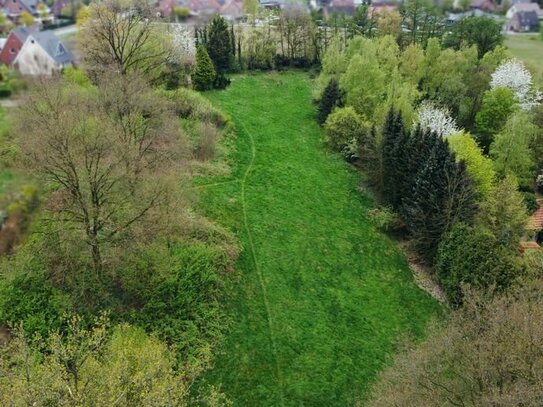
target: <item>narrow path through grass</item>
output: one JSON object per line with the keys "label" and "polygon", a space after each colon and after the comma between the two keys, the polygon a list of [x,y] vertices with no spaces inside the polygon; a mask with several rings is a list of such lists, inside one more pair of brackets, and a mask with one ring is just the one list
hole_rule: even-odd
{"label": "narrow path through grass", "polygon": [[439,304],[415,286],[405,259],[390,241],[371,226],[367,214],[373,202],[358,189],[358,174],[323,146],[320,128],[316,125],[314,107],[310,101],[310,81],[305,73],[291,73],[235,76],[230,87],[225,91],[210,93],[209,97],[233,118],[238,136],[231,179],[200,180],[203,205],[210,216],[237,232],[243,247],[236,274],[229,282],[225,303],[232,320],[230,332],[219,353],[215,367],[201,381],[218,385],[239,406],[350,406],[366,397],[369,385],[394,351],[397,343],[405,335],[421,336],[429,319],[439,311]]}

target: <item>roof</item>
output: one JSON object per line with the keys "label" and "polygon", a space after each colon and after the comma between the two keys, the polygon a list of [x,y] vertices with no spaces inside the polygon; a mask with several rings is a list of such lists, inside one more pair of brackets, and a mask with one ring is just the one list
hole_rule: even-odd
{"label": "roof", "polygon": [[523,255],[525,253],[529,250],[539,250],[541,247],[534,241],[522,241],[524,242],[520,242],[520,250]]}
{"label": "roof", "polygon": [[520,11],[516,13],[514,17],[516,17],[521,27],[530,26],[536,26],[539,24],[539,20],[538,15],[535,11]]}
{"label": "roof", "polygon": [[66,48],[55,34],[51,31],[41,31],[36,33],[32,33],[31,36],[46,52],[57,64],[63,64],[67,63],[72,62],[74,58],[72,53]]}
{"label": "roof", "polygon": [[529,223],[529,229],[537,231],[542,230],[543,230],[543,199],[538,200],[539,208],[530,218]]}
{"label": "roof", "polygon": [[28,27],[23,26],[19,26],[14,29],[11,34],[15,35],[21,42],[22,43],[24,43],[30,34],[35,34],[39,32],[39,27],[36,25]]}

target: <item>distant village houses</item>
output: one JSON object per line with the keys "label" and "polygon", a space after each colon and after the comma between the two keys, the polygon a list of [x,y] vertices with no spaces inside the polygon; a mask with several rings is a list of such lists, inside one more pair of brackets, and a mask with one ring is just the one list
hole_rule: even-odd
{"label": "distant village houses", "polygon": [[514,4],[509,8],[506,14],[507,22],[506,27],[508,31],[519,32],[538,32],[540,27],[540,22],[543,18],[543,12],[538,3],[527,3],[523,2]]}
{"label": "distant village houses", "polygon": [[36,27],[25,27],[21,26],[14,29],[8,37],[0,53],[0,63],[8,66],[18,71],[24,75],[38,76],[41,75],[49,75],[73,64],[74,58],[73,54],[65,46],[52,31],[41,31]]}

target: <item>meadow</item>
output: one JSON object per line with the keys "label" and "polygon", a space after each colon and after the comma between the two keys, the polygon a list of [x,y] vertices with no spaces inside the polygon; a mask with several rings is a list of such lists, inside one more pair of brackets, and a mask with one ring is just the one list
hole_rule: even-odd
{"label": "meadow", "polygon": [[541,35],[537,34],[531,35],[520,35],[508,35],[505,40],[505,44],[509,49],[513,56],[525,62],[533,73],[536,81],[539,85],[543,85],[543,41]]}
{"label": "meadow", "polygon": [[389,361],[401,341],[407,337],[421,338],[431,317],[441,314],[439,304],[416,286],[405,258],[392,241],[374,228],[368,215],[374,204],[372,198],[361,186],[360,175],[337,155],[329,152],[322,140],[322,132],[315,119],[315,108],[310,99],[312,82],[306,72],[235,75],[228,90],[206,94],[215,104],[230,116],[237,130],[235,148],[231,155],[232,174],[219,180],[197,179],[206,214],[235,231],[242,245],[242,254],[228,288],[228,295],[223,305],[230,315],[229,336],[220,346],[214,369],[204,376],[201,383],[217,385],[236,405],[281,406],[346,406],[365,399],[369,387],[376,375]]}

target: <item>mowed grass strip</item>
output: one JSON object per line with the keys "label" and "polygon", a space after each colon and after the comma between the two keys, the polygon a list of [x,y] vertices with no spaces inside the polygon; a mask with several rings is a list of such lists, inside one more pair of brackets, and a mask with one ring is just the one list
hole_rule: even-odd
{"label": "mowed grass strip", "polygon": [[220,351],[215,368],[204,377],[203,382],[218,385],[237,406],[347,406],[365,398],[369,385],[404,335],[422,336],[428,320],[439,312],[439,305],[415,285],[405,259],[391,242],[371,225],[368,214],[373,202],[360,191],[358,174],[337,156],[327,151],[322,141],[322,132],[315,120],[315,109],[310,100],[311,81],[305,73],[290,72],[235,76],[228,90],[208,94],[209,98],[232,117],[237,129],[237,148],[232,178],[240,181],[202,189],[202,200],[208,214],[237,233],[243,247],[237,274],[230,282],[226,304],[232,320],[230,332]]}

